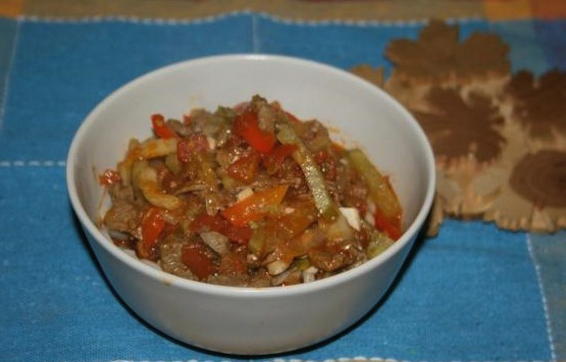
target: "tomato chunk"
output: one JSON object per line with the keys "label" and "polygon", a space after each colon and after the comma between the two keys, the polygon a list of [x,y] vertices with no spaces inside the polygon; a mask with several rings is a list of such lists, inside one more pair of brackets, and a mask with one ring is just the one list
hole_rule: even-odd
{"label": "tomato chunk", "polygon": [[247,184],[251,183],[255,178],[257,173],[259,162],[259,157],[257,153],[253,152],[242,157],[241,157],[229,166],[227,171],[230,176]]}
{"label": "tomato chunk", "polygon": [[184,246],[182,250],[181,260],[190,270],[194,274],[201,280],[204,279],[213,274],[218,270],[212,259],[207,253],[205,248],[206,247],[199,243],[192,243]]}
{"label": "tomato chunk", "polygon": [[224,235],[234,242],[242,244],[246,244],[252,236],[252,230],[247,226],[235,226],[219,215],[212,216],[207,214],[201,214],[192,222],[190,227],[193,232],[215,231]]}
{"label": "tomato chunk", "polygon": [[288,239],[292,239],[300,234],[312,224],[317,219],[317,210],[311,202],[299,202],[291,205],[292,212],[284,214],[278,218],[279,229],[284,230]]}

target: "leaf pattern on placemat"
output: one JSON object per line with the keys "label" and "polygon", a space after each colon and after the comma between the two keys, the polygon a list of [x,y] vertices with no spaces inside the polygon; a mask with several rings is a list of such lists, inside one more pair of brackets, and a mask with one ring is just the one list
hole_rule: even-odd
{"label": "leaf pattern on placemat", "polygon": [[393,62],[400,76],[429,81],[443,81],[455,79],[468,80],[477,77],[484,78],[496,74],[509,74],[510,64],[507,58],[508,46],[496,35],[484,33],[475,33],[463,41],[459,42],[459,25],[449,25],[441,21],[434,20],[422,30],[417,40],[401,39],[392,41],[386,50],[385,56]]}
{"label": "leaf pattern on placemat", "polygon": [[543,150],[538,152],[525,155],[516,165],[512,171],[509,183],[513,190],[522,196],[541,208],[546,207],[566,207],[566,152],[550,150]]}
{"label": "leaf pattern on placemat", "polygon": [[504,137],[499,133],[498,126],[502,126],[503,120],[497,108],[493,106],[490,99],[477,93],[470,93],[468,102],[463,99],[457,90],[434,87],[429,92],[426,97],[427,102],[432,106],[433,111],[429,112],[413,111],[413,113],[427,134],[437,157],[445,157],[449,160],[464,157],[471,155],[481,162],[493,161],[500,154],[505,141]]}
{"label": "leaf pattern on placemat", "polygon": [[513,115],[528,131],[532,137],[537,138],[549,139],[554,137],[554,132],[558,132],[566,136],[566,72],[562,72],[557,70],[553,70],[542,75],[537,82],[532,73],[526,71],[522,71],[513,76],[511,80],[506,87],[505,90],[512,99],[514,104]]}

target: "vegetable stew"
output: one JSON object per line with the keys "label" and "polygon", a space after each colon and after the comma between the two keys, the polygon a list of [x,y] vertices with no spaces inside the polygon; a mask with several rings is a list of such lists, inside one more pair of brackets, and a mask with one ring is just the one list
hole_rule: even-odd
{"label": "vegetable stew", "polygon": [[331,140],[327,128],[317,120],[299,120],[279,105],[256,95],[251,100],[232,107],[220,107],[214,112],[196,108],[179,119],[167,119],[159,113],[148,118],[155,136],[145,140],[130,139],[127,154],[114,170],[106,170],[99,179],[111,196],[111,207],[104,216],[103,225],[117,246],[134,250],[138,257],[155,262],[164,271],[186,278],[209,283],[234,286],[261,287],[289,285],[314,281],[352,268],[380,254],[401,235],[401,207],[389,182],[359,149],[345,149]]}

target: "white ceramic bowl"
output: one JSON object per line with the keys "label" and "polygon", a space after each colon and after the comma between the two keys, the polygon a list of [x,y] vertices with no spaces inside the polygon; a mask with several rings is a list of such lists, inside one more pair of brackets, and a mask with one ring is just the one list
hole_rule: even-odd
{"label": "white ceramic bowl", "polygon": [[[169,336],[192,345],[220,352],[242,354],[262,354],[286,351],[310,345],[334,335],[356,322],[374,306],[387,290],[403,263],[430,208],[433,197],[435,180],[433,154],[423,132],[411,115],[388,95],[376,87],[342,70],[310,61],[287,57],[264,55],[227,55],[192,60],[165,67],[138,78],[112,93],[89,114],[74,137],[67,159],[67,180],[70,199],[103,271],[120,297],[142,318]],[[326,279],[303,285],[259,289],[218,286],[183,279],[153,268],[122,251],[95,225],[100,213],[102,190],[94,176],[107,168],[113,168],[124,155],[131,137],[145,138],[150,135],[149,115],[158,112],[174,118],[194,107],[203,107],[213,110],[218,105],[233,105],[249,99],[253,94],[260,94],[270,100],[278,100],[284,108],[301,118],[316,118],[342,131],[338,138],[362,146],[379,168],[389,175],[404,210],[405,233],[396,243],[381,255],[358,267]]]}

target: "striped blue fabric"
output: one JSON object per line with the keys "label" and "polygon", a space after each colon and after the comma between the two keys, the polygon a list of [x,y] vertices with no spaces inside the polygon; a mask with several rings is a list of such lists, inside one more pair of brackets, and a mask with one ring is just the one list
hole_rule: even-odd
{"label": "striped blue fabric", "polygon": [[[63,163],[71,138],[86,114],[113,89],[148,71],[174,62],[212,54],[249,52],[294,55],[346,68],[363,63],[385,67],[389,73],[392,65],[382,56],[385,45],[395,37],[415,38],[423,24],[313,24],[280,21],[263,15],[243,13],[202,21],[169,23],[107,20],[64,22],[0,19],[0,80],[0,102],[5,110],[0,122],[0,223],[3,234],[0,245],[0,359],[9,361],[180,360],[236,360],[245,358],[213,354],[176,342],[140,320],[116,297],[97,265],[67,200]],[[565,314],[566,233],[543,237],[503,231],[489,224],[448,220],[437,237],[419,240],[403,271],[385,299],[359,323],[337,337],[308,349],[266,358],[325,360],[345,357],[388,358],[411,361],[532,360],[566,359]],[[520,21],[494,22],[475,20],[461,23],[463,37],[476,29],[499,33],[510,45],[514,70],[529,69],[538,73],[554,67],[566,69],[563,35],[565,22]]]}

